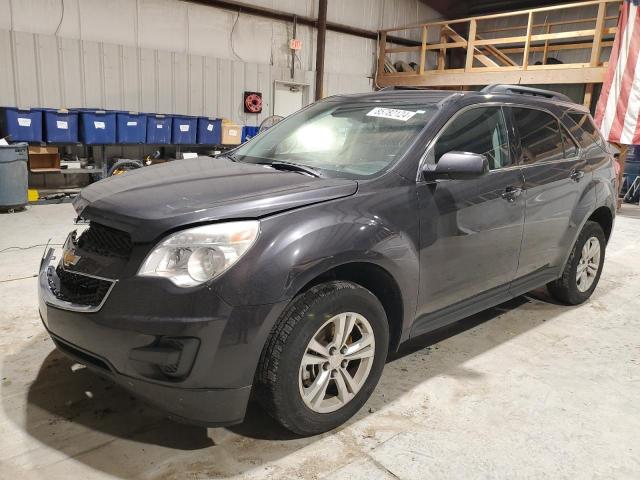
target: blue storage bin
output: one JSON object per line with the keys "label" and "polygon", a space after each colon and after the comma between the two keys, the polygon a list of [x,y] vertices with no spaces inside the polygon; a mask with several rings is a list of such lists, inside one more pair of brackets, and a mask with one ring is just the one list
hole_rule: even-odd
{"label": "blue storage bin", "polygon": [[43,109],[44,115],[44,137],[46,142],[55,143],[78,143],[78,112],[62,109],[58,110],[52,109]]}
{"label": "blue storage bin", "polygon": [[112,111],[85,109],[80,109],[80,137],[82,142],[86,144],[116,144],[116,112]]}
{"label": "blue storage bin", "polygon": [[172,119],[168,116],[156,114],[147,114],[147,133],[146,144],[171,144],[171,131]]}
{"label": "blue storage bin", "polygon": [[197,144],[220,145],[221,143],[221,119],[199,117],[197,124]]}
{"label": "blue storage bin", "polygon": [[196,144],[197,117],[173,115],[172,118],[172,144]]}
{"label": "blue storage bin", "polygon": [[146,115],[135,112],[117,112],[117,142],[123,144],[141,144],[145,143],[146,139],[147,126]]}
{"label": "blue storage bin", "polygon": [[8,135],[8,142],[17,142],[21,141],[28,142],[43,142],[43,132],[42,111],[38,109],[21,109],[10,107],[4,107],[0,113],[0,138]]}
{"label": "blue storage bin", "polygon": [[243,143],[257,135],[259,132],[259,127],[255,126],[243,126],[242,133],[242,143]]}

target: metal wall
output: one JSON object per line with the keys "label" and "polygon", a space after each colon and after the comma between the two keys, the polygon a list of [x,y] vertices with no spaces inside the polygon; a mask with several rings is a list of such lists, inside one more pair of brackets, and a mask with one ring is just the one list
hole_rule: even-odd
{"label": "metal wall", "polygon": [[[274,80],[290,80],[290,51],[287,44],[292,32],[290,24],[235,13],[176,0],[0,0],[0,105],[27,107],[89,107],[224,117],[248,124],[256,124],[271,111]],[[376,41],[330,32],[327,36],[325,95],[371,90]],[[329,5],[329,20],[373,30],[437,18],[437,13],[416,0],[330,0]],[[296,35],[302,40],[303,48],[296,59],[296,74],[293,81],[309,84],[313,92],[315,45],[315,29],[299,26]],[[311,16],[317,15],[317,0],[244,0],[255,5]],[[264,115],[243,114],[241,93],[246,90],[262,91],[265,103]]]}

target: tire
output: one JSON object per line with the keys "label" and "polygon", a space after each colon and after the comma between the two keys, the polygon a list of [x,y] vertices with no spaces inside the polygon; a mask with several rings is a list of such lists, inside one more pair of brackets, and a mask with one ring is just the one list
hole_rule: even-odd
{"label": "tire", "polygon": [[[303,436],[318,434],[332,429],[344,423],[362,407],[373,391],[380,377],[386,361],[389,339],[388,321],[383,307],[380,302],[370,291],[355,283],[343,281],[332,281],[314,286],[294,298],[284,311],[272,330],[263,350],[256,375],[255,386],[256,399],[273,418],[290,431]],[[336,340],[339,321],[345,321],[344,325],[354,325],[352,333],[347,334],[341,350],[335,350],[329,357],[323,356],[321,364],[303,366],[303,359],[316,354],[310,350],[312,338],[323,342],[323,336],[332,337],[331,341],[327,340],[327,354],[333,345],[342,343]],[[376,345],[370,345],[366,353],[372,357],[344,362],[348,355],[340,356],[338,352],[347,353],[351,349],[369,342],[372,338]],[[320,395],[313,402],[309,393],[320,378],[322,371],[327,371],[331,378],[327,382],[326,393]],[[344,372],[350,370],[354,375],[350,379],[360,378],[360,390],[345,390]],[[339,384],[343,385],[342,398],[349,398],[343,405],[339,393]],[[367,342],[356,343],[366,337]],[[350,330],[348,326],[340,331]]]}
{"label": "tire", "polygon": [[[583,228],[572,250],[561,277],[547,285],[548,290],[552,297],[559,301],[569,305],[577,305],[583,303],[591,296],[599,281],[602,271],[605,255],[606,242],[604,233],[601,226],[597,223],[592,221],[588,221]],[[587,288],[587,284],[581,285],[578,276],[578,269],[583,267],[581,263],[585,246],[590,239],[595,239],[599,246],[599,257],[593,265],[597,264],[597,270],[591,278]]]}
{"label": "tire", "polygon": [[129,160],[121,159],[117,160],[109,170],[107,175],[108,177],[125,173],[129,171],[144,167],[143,166],[142,162],[134,160]]}

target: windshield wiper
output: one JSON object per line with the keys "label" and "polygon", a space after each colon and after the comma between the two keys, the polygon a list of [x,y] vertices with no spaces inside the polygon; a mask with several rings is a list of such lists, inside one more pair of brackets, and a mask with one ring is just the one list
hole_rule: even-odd
{"label": "windshield wiper", "polygon": [[258,164],[262,165],[266,165],[270,166],[275,169],[279,170],[288,171],[293,171],[305,173],[318,178],[322,176],[318,169],[308,166],[294,163],[278,161],[271,161],[269,162],[262,162]]}
{"label": "windshield wiper", "polygon": [[237,159],[230,153],[222,153],[218,155],[217,154],[215,158],[225,158],[230,160],[234,162],[237,162]]}

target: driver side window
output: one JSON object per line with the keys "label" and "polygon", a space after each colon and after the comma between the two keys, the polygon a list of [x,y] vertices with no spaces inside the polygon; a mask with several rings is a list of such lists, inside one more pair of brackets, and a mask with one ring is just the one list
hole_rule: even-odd
{"label": "driver side window", "polygon": [[511,166],[512,162],[509,152],[508,136],[501,107],[480,107],[471,109],[461,114],[451,123],[447,126],[445,131],[436,143],[434,151],[436,163],[444,153],[455,151],[470,152],[487,156],[490,170]]}

